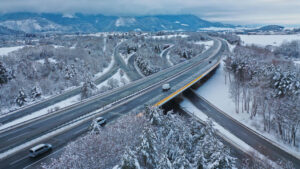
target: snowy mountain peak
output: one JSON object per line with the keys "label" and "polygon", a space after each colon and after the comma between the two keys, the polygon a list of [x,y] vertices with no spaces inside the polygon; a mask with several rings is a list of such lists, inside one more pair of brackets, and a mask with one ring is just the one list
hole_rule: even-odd
{"label": "snowy mountain peak", "polygon": [[120,17],[120,18],[116,20],[115,25],[116,27],[125,26],[129,26],[136,22],[136,20],[137,19],[133,18]]}

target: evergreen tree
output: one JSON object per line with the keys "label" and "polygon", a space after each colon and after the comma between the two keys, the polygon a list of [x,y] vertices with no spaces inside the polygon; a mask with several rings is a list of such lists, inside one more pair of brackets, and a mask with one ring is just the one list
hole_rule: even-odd
{"label": "evergreen tree", "polygon": [[0,85],[7,83],[9,80],[9,75],[6,69],[2,63],[1,61],[0,63]]}
{"label": "evergreen tree", "polygon": [[96,89],[96,85],[90,80],[88,80],[85,82],[84,83],[81,89],[81,99],[84,99],[89,97],[92,96],[94,88],[95,89]]}
{"label": "evergreen tree", "polygon": [[146,167],[147,168],[156,168],[156,164],[157,165],[159,160],[158,159],[159,155],[157,151],[156,144],[157,146],[157,136],[156,136],[154,131],[150,128],[147,128],[147,129],[143,131],[143,133],[141,137],[141,144],[138,148],[138,153],[140,154],[141,160],[141,165]]}
{"label": "evergreen tree", "polygon": [[42,94],[41,89],[39,87],[35,86],[32,88],[30,95],[31,93],[31,97],[34,101],[37,97],[38,99]]}
{"label": "evergreen tree", "polygon": [[19,89],[19,94],[16,99],[16,104],[21,107],[22,106],[25,104],[27,96],[26,95],[23,90],[22,88],[20,91]]}
{"label": "evergreen tree", "polygon": [[125,169],[140,169],[140,166],[137,159],[135,152],[128,148],[127,148],[122,158],[120,167],[118,168]]}

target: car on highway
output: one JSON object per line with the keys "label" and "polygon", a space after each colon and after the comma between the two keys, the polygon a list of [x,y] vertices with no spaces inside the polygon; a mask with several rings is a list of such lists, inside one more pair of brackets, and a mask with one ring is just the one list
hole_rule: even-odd
{"label": "car on highway", "polygon": [[52,150],[52,145],[50,144],[41,144],[37,145],[33,147],[29,150],[29,156],[33,158],[38,156],[42,154],[51,150]]}
{"label": "car on highway", "polygon": [[99,117],[95,119],[95,121],[98,125],[103,126],[106,124],[106,119],[102,117]]}
{"label": "car on highway", "polygon": [[168,84],[163,84],[162,86],[162,90],[165,91],[166,91],[170,90],[171,86],[170,88],[170,84],[166,83]]}
{"label": "car on highway", "polygon": [[99,118],[94,119],[89,127],[89,130],[95,131],[95,133],[96,133],[100,132],[98,130],[100,129],[99,126],[102,127],[104,127],[106,123],[106,119],[102,117],[97,117]]}

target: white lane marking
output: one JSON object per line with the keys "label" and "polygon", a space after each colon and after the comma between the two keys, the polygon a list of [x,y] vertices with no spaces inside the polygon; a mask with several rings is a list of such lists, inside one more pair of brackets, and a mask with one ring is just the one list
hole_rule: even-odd
{"label": "white lane marking", "polygon": [[10,163],[10,165],[13,165],[27,158],[29,158],[29,156],[24,156],[26,157],[21,158]]}
{"label": "white lane marking", "polygon": [[9,141],[21,136],[25,135],[29,132],[27,131],[25,132],[21,133],[23,134],[15,135],[15,136],[8,139],[7,140]]}

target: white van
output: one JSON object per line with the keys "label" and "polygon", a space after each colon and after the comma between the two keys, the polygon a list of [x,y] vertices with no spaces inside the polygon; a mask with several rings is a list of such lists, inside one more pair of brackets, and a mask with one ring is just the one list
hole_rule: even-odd
{"label": "white van", "polygon": [[29,151],[30,152],[29,156],[31,157],[35,157],[46,152],[51,150],[52,149],[52,145],[50,144],[40,144],[36,146],[31,148]]}
{"label": "white van", "polygon": [[170,88],[170,84],[166,83],[168,84],[163,84],[162,86],[162,90],[165,91],[166,91],[170,90],[171,86]]}

